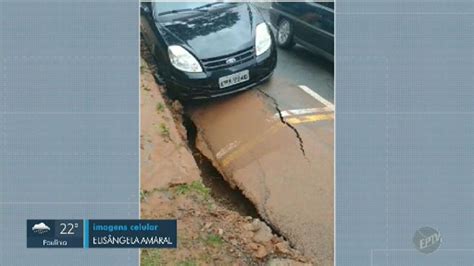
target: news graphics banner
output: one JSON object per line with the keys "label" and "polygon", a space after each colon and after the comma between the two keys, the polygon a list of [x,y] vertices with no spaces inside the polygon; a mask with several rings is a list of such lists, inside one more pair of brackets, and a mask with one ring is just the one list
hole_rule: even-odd
{"label": "news graphics banner", "polygon": [[30,248],[177,248],[177,220],[27,220],[27,247]]}

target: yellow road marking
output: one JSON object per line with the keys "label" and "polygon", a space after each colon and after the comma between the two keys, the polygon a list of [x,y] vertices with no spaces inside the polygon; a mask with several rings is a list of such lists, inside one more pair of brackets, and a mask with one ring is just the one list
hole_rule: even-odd
{"label": "yellow road marking", "polygon": [[226,166],[231,162],[242,155],[242,154],[247,152],[253,148],[259,143],[266,139],[267,135],[270,135],[275,133],[278,129],[283,127],[285,125],[279,122],[277,122],[274,124],[269,128],[261,134],[254,138],[246,142],[239,146],[234,150],[229,153],[221,162],[222,166]]}
{"label": "yellow road marking", "polygon": [[328,114],[319,114],[302,116],[286,118],[285,120],[289,123],[292,124],[298,124],[314,122],[318,121],[329,120],[333,120],[334,118],[334,114],[332,113]]}
{"label": "yellow road marking", "polygon": [[[272,135],[278,131],[278,129],[282,128],[286,125],[278,121],[266,130],[261,134],[254,138],[238,146],[231,150],[225,155],[222,156],[224,157],[221,161],[221,165],[224,167],[228,166],[231,162],[238,158],[249,151],[253,148],[258,144],[268,138],[268,136]],[[318,114],[310,115],[295,117],[285,118],[285,122],[286,121],[291,124],[298,124],[315,122],[317,121],[330,120],[334,119],[334,113],[329,113],[327,114]]]}

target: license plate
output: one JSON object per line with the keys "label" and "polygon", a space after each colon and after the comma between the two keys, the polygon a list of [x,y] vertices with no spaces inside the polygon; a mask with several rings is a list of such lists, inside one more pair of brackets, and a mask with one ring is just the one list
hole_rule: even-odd
{"label": "license plate", "polygon": [[243,71],[222,77],[218,79],[219,84],[219,88],[224,88],[237,84],[244,82],[249,80],[249,70],[245,70]]}

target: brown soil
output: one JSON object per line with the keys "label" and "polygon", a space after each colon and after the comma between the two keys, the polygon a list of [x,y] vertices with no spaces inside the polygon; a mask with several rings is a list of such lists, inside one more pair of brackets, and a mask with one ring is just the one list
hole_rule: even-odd
{"label": "brown soil", "polygon": [[218,204],[208,193],[208,189],[199,182],[188,185],[182,185],[163,190],[156,191],[146,196],[142,202],[142,219],[178,219],[178,248],[174,250],[143,250],[141,259],[142,265],[257,265],[268,264],[276,258],[288,258],[292,265],[299,263],[308,262],[298,252],[290,248],[287,242],[272,233],[270,228],[258,219],[248,216],[244,217],[238,213],[227,209]]}
{"label": "brown soil", "polygon": [[[185,141],[186,131],[181,123],[176,123],[165,99],[162,95],[162,88],[156,83],[151,71],[142,59],[141,76],[141,132],[140,136],[141,140],[140,146],[141,150],[141,190],[144,193],[160,188],[165,188],[171,185],[188,183],[199,179],[200,172],[193,157],[190,152]],[[179,103],[176,103],[174,109],[179,109]]]}

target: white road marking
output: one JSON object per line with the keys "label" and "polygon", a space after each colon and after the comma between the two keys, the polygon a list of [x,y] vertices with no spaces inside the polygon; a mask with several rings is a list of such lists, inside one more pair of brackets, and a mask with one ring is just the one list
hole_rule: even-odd
{"label": "white road marking", "polygon": [[[334,110],[333,109],[329,107],[322,107],[320,108],[310,108],[300,109],[286,110],[281,112],[281,116],[283,117],[294,116],[319,113],[325,112],[329,112]],[[277,118],[279,117],[279,114],[277,113],[274,115],[276,119]]]}
{"label": "white road marking", "polygon": [[298,87],[315,99],[322,103],[329,108],[334,111],[334,104],[333,104],[306,86],[304,85],[299,85]]}

